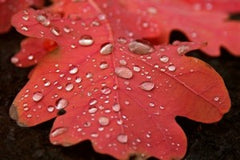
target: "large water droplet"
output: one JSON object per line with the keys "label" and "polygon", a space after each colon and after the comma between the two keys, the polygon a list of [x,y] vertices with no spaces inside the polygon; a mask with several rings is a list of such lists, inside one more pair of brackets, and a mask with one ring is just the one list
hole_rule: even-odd
{"label": "large water droplet", "polygon": [[131,52],[137,54],[142,55],[151,53],[155,50],[154,49],[150,44],[148,41],[138,40],[134,41],[133,41],[129,43],[128,47]]}
{"label": "large water droplet", "polygon": [[42,92],[35,92],[33,95],[32,100],[33,98],[33,101],[37,102],[41,100],[42,100],[43,96]]}
{"label": "large water droplet", "polygon": [[105,44],[101,47],[100,52],[102,55],[107,55],[112,53],[113,49],[113,45],[110,43],[106,43],[108,44]]}
{"label": "large water droplet", "polygon": [[132,72],[129,68],[125,67],[116,67],[115,70],[116,75],[122,78],[127,79],[131,79],[133,77],[133,73]]}
{"label": "large water droplet", "polygon": [[128,136],[124,134],[120,134],[117,136],[117,140],[121,143],[127,143],[128,141]]}
{"label": "large water droplet", "polygon": [[105,126],[106,126],[110,123],[109,118],[105,117],[100,117],[98,120],[100,125]]}
{"label": "large water droplet", "polygon": [[60,135],[66,132],[67,130],[67,128],[61,127],[62,128],[57,128],[52,131],[50,135],[51,137],[55,137]]}
{"label": "large water droplet", "polygon": [[56,105],[56,109],[58,109],[59,110],[64,108],[67,107],[68,103],[69,102],[65,99],[61,98],[58,100],[57,99]]}
{"label": "large water droplet", "polygon": [[154,83],[150,82],[151,81],[148,81],[144,82],[140,84],[140,88],[146,91],[149,91],[153,90],[154,86],[155,86]]}
{"label": "large water droplet", "polygon": [[85,35],[81,37],[79,41],[78,41],[80,45],[85,46],[91,46],[94,42],[93,38],[92,37],[88,35]]}

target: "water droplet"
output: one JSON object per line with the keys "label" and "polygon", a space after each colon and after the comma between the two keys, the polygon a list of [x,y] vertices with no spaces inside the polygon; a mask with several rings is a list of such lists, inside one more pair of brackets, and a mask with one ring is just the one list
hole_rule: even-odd
{"label": "water droplet", "polygon": [[83,80],[79,77],[76,77],[75,82],[77,83],[79,83]]}
{"label": "water droplet", "polygon": [[189,51],[190,47],[189,49],[189,46],[183,45],[181,47],[180,45],[177,49],[178,54],[181,55],[182,55]]}
{"label": "water droplet", "polygon": [[80,45],[85,46],[91,46],[94,42],[94,41],[91,36],[87,35],[85,35],[81,37],[79,41],[78,41]]}
{"label": "water droplet", "polygon": [[155,107],[155,104],[152,102],[150,102],[149,105],[151,107]]}
{"label": "water droplet", "polygon": [[161,62],[166,63],[169,61],[169,57],[165,56],[161,56],[160,59]]}
{"label": "water droplet", "polygon": [[106,117],[100,117],[98,120],[100,125],[105,126],[107,126],[110,122],[108,118]]}
{"label": "water droplet", "polygon": [[50,137],[55,137],[60,135],[66,132],[67,130],[67,128],[61,127],[62,128],[57,128],[52,131],[50,135],[52,136]]}
{"label": "water droplet", "polygon": [[140,84],[140,88],[146,91],[150,91],[153,90],[154,86],[155,87],[154,83],[150,82],[151,81],[148,81],[144,82]]}
{"label": "water droplet", "polygon": [[29,16],[27,15],[23,15],[22,18],[23,20],[28,21],[29,20]]}
{"label": "water droplet", "polygon": [[55,109],[55,107],[50,105],[50,106],[47,107],[47,111],[49,112],[53,112]]}
{"label": "water droplet", "polygon": [[96,104],[97,104],[97,100],[96,99],[92,99],[89,101],[89,105],[92,106]]}
{"label": "water droplet", "polygon": [[101,67],[99,68],[103,70],[108,68],[108,66],[107,62],[102,62],[99,67]]}
{"label": "water droplet", "polygon": [[75,86],[71,83],[67,83],[69,84],[66,84],[65,90],[67,91],[71,91],[74,87]]}
{"label": "water droplet", "polygon": [[60,36],[60,30],[56,27],[54,27],[50,29],[51,33],[55,36]]}
{"label": "water droplet", "polygon": [[173,65],[169,65],[168,68],[168,70],[172,72],[176,70],[176,67]]}
{"label": "water droplet", "polygon": [[27,60],[33,60],[34,58],[34,56],[33,55],[29,55],[27,58],[29,59]]}
{"label": "water droplet", "polygon": [[24,26],[22,26],[21,29],[23,31],[28,31],[29,30],[28,27]]}
{"label": "water droplet", "polygon": [[140,72],[141,70],[141,68],[140,67],[136,65],[137,66],[133,66],[133,70],[136,72]]}
{"label": "water droplet", "polygon": [[48,20],[46,16],[42,15],[38,15],[37,17],[36,15],[36,20],[41,24],[44,26],[46,26],[46,27],[50,25],[50,20]]}
{"label": "water droplet", "polygon": [[101,90],[102,93],[106,95],[110,94],[111,93],[111,89],[108,87],[103,87]]}
{"label": "water droplet", "polygon": [[86,74],[86,78],[88,78],[88,79],[93,77],[93,74],[89,72]]}
{"label": "water droplet", "polygon": [[92,114],[96,113],[98,109],[94,106],[95,107],[90,107],[88,111],[91,115]]}
{"label": "water droplet", "polygon": [[120,65],[127,65],[127,64],[126,60],[122,59],[120,60],[119,61]]}
{"label": "water droplet", "polygon": [[120,110],[120,105],[119,104],[115,104],[112,106],[112,110],[116,112],[119,112]]}
{"label": "water droplet", "polygon": [[11,60],[12,63],[15,64],[19,62],[19,59],[16,57],[12,57]]}
{"label": "water droplet", "polygon": [[129,43],[128,47],[131,52],[137,54],[141,55],[148,54],[154,51],[154,49],[150,44],[148,41],[138,40],[134,41],[133,41]]}
{"label": "water droplet", "polygon": [[56,109],[58,109],[59,110],[64,108],[67,107],[68,103],[69,102],[65,99],[61,98],[60,99],[56,101]]}
{"label": "water droplet", "polygon": [[43,96],[44,95],[40,92],[35,92],[33,95],[32,100],[33,98],[33,101],[37,102],[41,100],[42,100]]}
{"label": "water droplet", "polygon": [[122,78],[127,79],[131,79],[133,77],[133,73],[132,72],[129,68],[125,67],[116,67],[115,70],[116,75]]}
{"label": "water droplet", "polygon": [[124,134],[119,134],[117,137],[117,141],[119,141],[121,143],[127,143],[128,141],[128,136]]}
{"label": "water droplet", "polygon": [[106,43],[108,44],[105,44],[101,47],[100,52],[102,55],[108,55],[112,53],[113,49],[113,45],[110,43]]}
{"label": "water droplet", "polygon": [[216,102],[217,102],[221,99],[219,97],[215,97],[214,100]]}

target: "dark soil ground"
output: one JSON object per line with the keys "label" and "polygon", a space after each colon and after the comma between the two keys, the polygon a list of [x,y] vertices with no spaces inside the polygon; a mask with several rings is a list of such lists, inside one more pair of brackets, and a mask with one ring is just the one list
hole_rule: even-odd
{"label": "dark soil ground", "polygon": [[[90,142],[84,142],[74,146],[65,148],[65,147],[51,145],[48,139],[48,135],[53,121],[48,122],[31,128],[22,128],[16,125],[14,121],[9,118],[8,111],[10,106],[14,98],[27,81],[27,75],[30,69],[22,69],[16,67],[10,63],[10,57],[19,50],[19,46],[20,42],[24,37],[20,35],[12,29],[9,33],[0,35],[0,160],[109,160],[114,158],[106,155],[97,154],[92,148]],[[218,58],[207,57],[202,52],[194,52],[190,54],[200,58],[215,68],[223,78],[229,91],[232,101],[232,107],[229,113],[228,112],[220,122],[213,124],[205,124],[194,122],[184,118],[178,117],[177,120],[184,130],[188,138],[188,150],[184,160],[236,160],[240,158],[240,58],[232,57],[227,51],[222,49],[222,56]],[[172,39],[182,39],[182,35],[177,32],[173,34]]]}

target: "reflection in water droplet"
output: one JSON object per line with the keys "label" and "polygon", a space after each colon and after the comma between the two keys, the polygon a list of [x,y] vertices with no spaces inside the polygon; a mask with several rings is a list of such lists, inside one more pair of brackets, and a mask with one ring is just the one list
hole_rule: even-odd
{"label": "reflection in water droplet", "polygon": [[129,43],[128,47],[131,52],[137,54],[142,55],[151,53],[155,50],[154,49],[150,44],[149,42],[141,40],[135,40],[137,41],[133,41]]}
{"label": "reflection in water droplet", "polygon": [[131,79],[133,77],[133,73],[132,72],[129,68],[125,67],[116,67],[115,70],[116,75],[122,78],[127,79]]}

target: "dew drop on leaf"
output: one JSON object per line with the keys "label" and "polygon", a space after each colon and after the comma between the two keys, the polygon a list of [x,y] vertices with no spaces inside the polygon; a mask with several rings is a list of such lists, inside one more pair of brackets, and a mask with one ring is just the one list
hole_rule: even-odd
{"label": "dew drop on leaf", "polygon": [[127,79],[131,79],[133,77],[133,73],[132,72],[129,68],[125,67],[116,67],[115,70],[116,75],[122,78]]}
{"label": "dew drop on leaf", "polygon": [[117,137],[117,141],[121,143],[127,143],[128,141],[128,136],[124,134],[119,134]]}
{"label": "dew drop on leaf", "polygon": [[155,84],[149,81],[147,81],[142,83],[141,82],[140,87],[141,89],[146,91],[150,91],[153,90],[155,85],[153,85]]}
{"label": "dew drop on leaf", "polygon": [[67,130],[67,128],[61,127],[62,128],[57,128],[52,131],[50,135],[51,137],[55,137],[60,135],[66,132]]}
{"label": "dew drop on leaf", "polygon": [[166,63],[169,61],[169,57],[165,56],[161,56],[160,59],[161,62]]}
{"label": "dew drop on leaf", "polygon": [[64,108],[67,107],[68,103],[69,102],[65,99],[61,98],[58,100],[57,99],[56,105],[56,109],[58,109],[59,110]]}
{"label": "dew drop on leaf", "polygon": [[91,46],[94,42],[93,38],[92,37],[88,35],[85,35],[81,37],[79,41],[78,41],[81,46]]}
{"label": "dew drop on leaf", "polygon": [[109,118],[105,117],[100,117],[98,120],[100,125],[105,126],[106,126],[110,123]]}
{"label": "dew drop on leaf", "polygon": [[139,55],[143,55],[151,53],[155,50],[154,49],[150,44],[149,42],[140,40],[135,40],[137,41],[133,41],[129,43],[128,47],[131,52]]}
{"label": "dew drop on leaf", "polygon": [[103,45],[100,50],[100,53],[103,55],[108,55],[112,53],[113,49],[113,45],[110,43],[106,43],[108,44]]}
{"label": "dew drop on leaf", "polygon": [[37,102],[41,100],[42,100],[43,96],[44,95],[40,92],[35,92],[33,95],[32,100],[33,98],[33,101]]}

